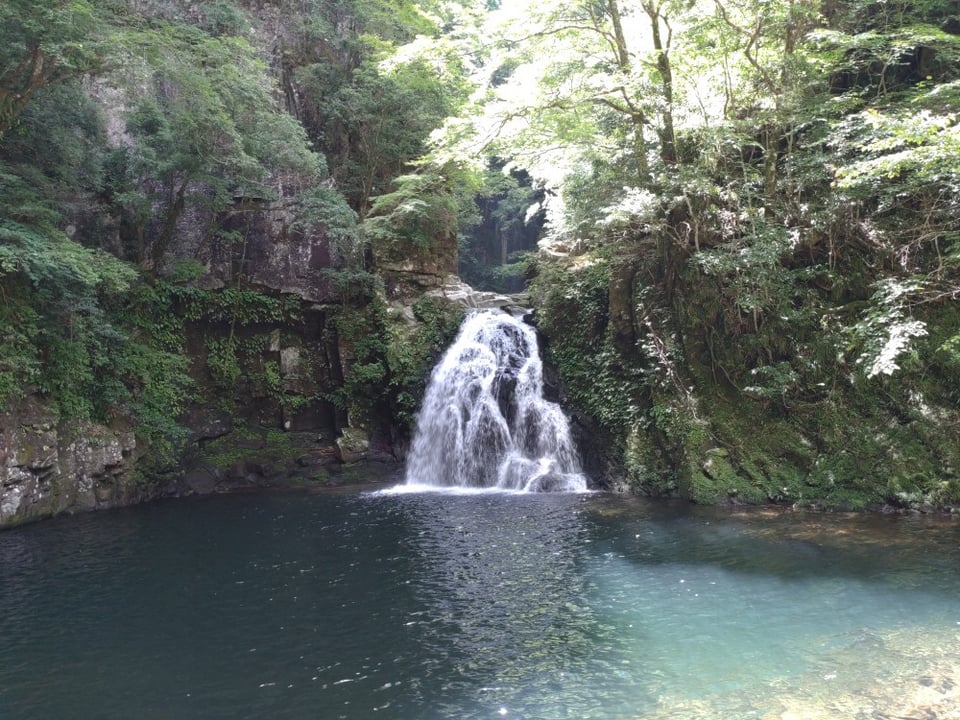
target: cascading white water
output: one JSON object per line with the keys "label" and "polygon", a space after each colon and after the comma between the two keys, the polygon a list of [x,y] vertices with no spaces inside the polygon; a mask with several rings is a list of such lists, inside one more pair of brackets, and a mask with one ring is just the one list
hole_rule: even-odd
{"label": "cascading white water", "polygon": [[419,416],[407,466],[406,484],[442,487],[485,488],[532,492],[544,491],[585,492],[587,479],[582,475],[566,418],[558,405],[543,398],[542,366],[534,330],[519,320],[501,311],[483,311],[467,317],[457,338],[434,369]]}

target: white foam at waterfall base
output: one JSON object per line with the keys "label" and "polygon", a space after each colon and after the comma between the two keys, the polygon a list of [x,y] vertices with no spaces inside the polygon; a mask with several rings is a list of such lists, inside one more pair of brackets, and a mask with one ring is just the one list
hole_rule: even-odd
{"label": "white foam at waterfall base", "polygon": [[534,329],[503,311],[484,311],[469,315],[457,338],[434,369],[424,398],[408,460],[405,487],[407,491],[443,489],[470,492],[494,490],[509,492],[584,492],[588,488],[571,438],[568,421],[557,404],[544,399],[542,367]]}

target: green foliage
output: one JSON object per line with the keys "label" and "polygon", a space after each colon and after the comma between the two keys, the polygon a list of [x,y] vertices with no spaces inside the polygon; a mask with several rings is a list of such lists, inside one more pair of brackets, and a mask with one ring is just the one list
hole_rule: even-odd
{"label": "green foliage", "polygon": [[15,302],[10,302],[9,285],[5,290],[6,300],[0,310],[0,325],[3,329],[0,339],[0,405],[6,405],[21,398],[40,381],[42,370],[41,354],[38,345],[40,329],[40,319],[34,309],[27,303],[22,300]]}
{"label": "green foliage", "polygon": [[848,201],[860,203],[871,211],[871,221],[864,229],[875,254],[886,259],[892,268],[873,279],[874,294],[850,331],[853,348],[860,353],[856,361],[868,377],[891,374],[900,368],[901,361],[923,362],[916,354],[917,340],[928,333],[920,309],[927,304],[937,305],[960,293],[960,230],[956,222],[960,208],[957,191],[960,187],[960,145],[956,115],[950,102],[957,80],[943,83],[922,83],[893,102],[885,99],[837,123],[830,143],[845,162],[836,171],[835,187]]}
{"label": "green foliage", "polygon": [[[310,445],[288,432],[284,432],[276,428],[251,427],[240,424],[231,433],[206,443],[199,453],[200,460],[205,464],[221,471],[241,472],[247,463],[252,463],[261,467],[266,466],[282,476],[295,470],[299,474],[303,473],[303,469],[295,465],[297,459],[310,449]],[[296,478],[287,478],[283,483],[296,482]]]}
{"label": "green foliage", "polygon": [[299,298],[291,295],[273,296],[256,291],[238,288],[226,288],[219,290],[208,291],[192,286],[176,287],[174,292],[181,304],[183,316],[186,320],[237,325],[268,324],[281,324],[299,317]]}
{"label": "green foliage", "polygon": [[[90,34],[104,31],[78,21],[71,13],[91,8],[75,2],[61,19],[76,21],[70,31],[88,39],[90,56],[71,55],[60,59],[71,66],[61,75],[49,75],[50,82],[30,89],[30,103],[23,108],[0,148],[0,289],[4,298],[0,344],[0,402],[14,401],[28,394],[39,394],[63,419],[108,422],[119,419],[131,425],[160,452],[170,451],[184,432],[177,422],[190,391],[179,327],[170,327],[170,298],[144,285],[135,269],[93,245],[111,232],[101,206],[106,177],[101,159],[104,138],[103,121],[81,84],[74,79],[76,72],[93,69],[92,61],[107,50]],[[81,52],[81,48],[58,47],[53,39],[41,48],[51,68],[59,61],[50,52]],[[38,34],[66,32],[56,22]]]}
{"label": "green foliage", "polygon": [[948,364],[956,368],[960,369],[960,332],[950,337],[937,348],[938,352],[942,353]]}
{"label": "green foliage", "polygon": [[349,412],[353,422],[363,424],[376,419],[385,413],[394,424],[407,431],[411,429],[433,365],[455,336],[463,317],[463,309],[440,299],[422,298],[414,303],[413,310],[416,324],[410,325],[400,317],[391,317],[380,300],[375,298],[361,310],[345,309],[337,315],[336,324],[341,344],[349,361],[346,366],[343,386],[330,397],[336,405]]}
{"label": "green foliage", "polygon": [[[276,199],[277,178],[285,180],[280,186],[292,194],[323,177],[323,162],[309,147],[304,129],[288,114],[277,111],[272,96],[273,88],[265,65],[246,41],[235,37],[212,37],[192,26],[156,23],[154,27],[124,32],[115,51],[126,65],[126,76],[118,79],[128,97],[127,131],[134,142],[131,148],[117,148],[112,162],[114,197],[133,227],[127,242],[132,258],[158,272],[164,264],[178,221],[189,205],[205,213],[213,233],[218,214],[232,205],[236,198]],[[155,214],[162,218],[160,233],[146,238],[146,226]]]}
{"label": "green foliage", "polygon": [[[269,350],[279,338],[280,329],[297,328],[302,321],[302,309],[300,297],[291,295],[274,296],[242,288],[227,288],[209,291],[190,286],[176,286],[172,291],[178,315],[203,334],[204,340],[203,366],[206,370],[205,383],[206,401],[232,411],[247,405],[244,398],[264,398],[272,402],[285,413],[293,412],[315,399],[312,393],[304,395],[287,391],[274,348]],[[308,354],[302,361],[306,373],[312,376]]]}
{"label": "green foliage", "polygon": [[230,390],[234,388],[241,374],[241,370],[237,352],[236,341],[232,338],[208,338],[206,342],[206,365],[216,386],[222,390]]}
{"label": "green foliage", "polygon": [[335,257],[335,266],[322,270],[323,276],[328,279],[345,304],[361,303],[372,297],[377,287],[377,278],[365,268],[368,242],[358,222],[357,213],[351,208],[342,194],[324,185],[303,193],[298,198],[295,227],[306,235],[315,232],[323,233],[330,241]]}
{"label": "green foliage", "polygon": [[918,289],[914,284],[895,281],[891,278],[881,282],[863,319],[850,329],[857,345],[863,349],[856,361],[868,378],[894,374],[907,357],[916,363],[918,359],[911,345],[914,338],[927,336],[926,323],[911,316],[908,302],[910,295]]}
{"label": "green foliage", "polygon": [[505,172],[495,164],[481,176],[476,200],[461,208],[458,235],[458,267],[461,277],[475,288],[503,292],[514,292],[524,287],[526,279],[533,275],[535,260],[534,248],[542,229],[544,192],[533,187],[530,178],[522,173]]}
{"label": "green foliage", "polygon": [[956,112],[938,113],[910,106],[885,112],[872,108],[847,119],[841,127],[837,144],[849,150],[851,142],[860,159],[837,170],[837,187],[861,195],[894,192],[894,180],[896,191],[902,192],[906,186],[917,192],[934,185],[955,187],[958,180],[956,167],[960,153],[960,132]]}
{"label": "green foliage", "polygon": [[56,225],[59,219],[52,203],[10,168],[0,166],[0,287],[6,302],[3,310],[5,331],[0,344],[0,374],[4,395],[0,400],[24,394],[33,386],[52,397],[64,415],[89,418],[93,410],[95,367],[109,351],[109,345],[119,332],[105,313],[102,303],[127,291],[137,275],[132,269],[103,252],[84,247],[70,240]]}
{"label": "green foliage", "polygon": [[362,263],[363,248],[358,237],[358,217],[356,212],[350,208],[343,195],[326,186],[320,186],[304,192],[298,198],[296,213],[296,227],[305,233],[317,227],[333,242],[347,265],[354,266]]}
{"label": "green foliage", "polygon": [[93,213],[100,209],[99,193],[104,189],[103,146],[104,132],[102,114],[79,81],[68,80],[36,91],[31,102],[21,113],[17,123],[3,138],[2,157],[10,172],[15,173],[23,187],[19,192],[32,192],[56,205],[60,213],[82,222],[76,222],[78,234],[74,238],[92,244],[101,229]]}
{"label": "green foliage", "polygon": [[397,191],[377,197],[364,224],[365,235],[376,246],[411,245],[422,250],[433,248],[442,240],[454,236],[458,228],[460,206],[455,188],[462,175],[453,167],[428,168],[419,173],[396,178]]}
{"label": "green foliage", "polygon": [[101,68],[108,44],[103,26],[110,9],[109,3],[101,5],[85,0],[11,0],[0,5],[0,141],[15,124],[20,114],[28,105],[39,90],[86,74]]}
{"label": "green foliage", "polygon": [[303,42],[331,44],[345,55],[355,49],[354,44],[363,36],[376,37],[391,42],[408,42],[418,35],[434,35],[437,30],[436,24],[427,13],[439,10],[436,2],[411,2],[407,0],[296,0],[282,3],[291,15],[291,23],[298,31]]}
{"label": "green foliage", "polygon": [[[174,170],[182,172],[201,172],[215,159],[237,182],[254,184],[243,189],[250,191],[263,190],[263,175],[271,169],[316,173],[318,159],[309,150],[302,129],[286,114],[277,112],[271,99],[272,83],[254,49],[245,40],[229,37],[213,38],[194,28],[176,25],[160,25],[156,28],[127,33],[117,52],[133,64],[129,69],[131,80],[147,79],[152,85],[153,94],[135,97],[138,102],[131,111],[129,123],[131,132],[142,139],[144,153],[153,153],[153,161],[163,163],[158,176]],[[141,65],[134,59],[139,54],[147,61]]]}
{"label": "green foliage", "polygon": [[[587,5],[542,5],[502,56],[504,73],[488,75],[477,105],[490,125],[448,123],[440,156],[486,139],[497,156],[526,168],[547,187],[554,254],[572,255],[555,265],[541,257],[533,294],[567,398],[598,421],[618,444],[629,480],[646,492],[680,492],[701,501],[802,502],[810,498],[838,507],[948,501],[952,454],[935,438],[956,433],[957,415],[944,409],[956,400],[955,329],[948,308],[960,295],[956,115],[960,66],[956,36],[936,27],[949,11],[932,3],[912,6],[865,2],[831,9],[821,17],[816,6],[721,0],[687,27],[677,22],[669,55],[673,95],[656,84],[666,66],[634,45],[618,67],[647,63],[648,99],[662,93],[660,106],[640,106],[650,175],[637,174],[636,126],[624,112],[641,74],[610,85],[614,65],[598,62],[595,32],[607,15],[576,15]],[[672,21],[705,8],[697,5],[665,9]],[[676,155],[670,156],[667,107],[676,125]],[[544,69],[553,76],[536,88],[521,85]],[[618,47],[613,31],[605,36],[610,50]],[[549,45],[549,60],[533,51]]]}
{"label": "green foliage", "polygon": [[188,396],[190,384],[179,331],[169,325],[171,306],[158,295],[132,283],[137,278],[134,270],[106,254],[85,248],[50,230],[45,236],[43,225],[30,227],[4,220],[0,222],[0,255],[0,288],[10,302],[0,312],[5,330],[0,345],[0,402],[15,400],[33,391],[46,398],[64,419],[108,422],[117,418],[127,420],[159,450],[170,450],[183,433],[177,422]]}
{"label": "green foliage", "polygon": [[862,26],[854,29],[860,31],[850,35],[840,30],[826,29],[816,32],[811,38],[825,58],[833,61],[832,71],[837,84],[841,84],[844,90],[862,91],[882,95],[921,83],[954,79],[960,66],[960,42],[957,38],[932,25],[912,23],[908,17],[902,23],[894,23],[894,27],[881,27],[864,31]]}
{"label": "green foliage", "polygon": [[744,392],[754,397],[780,400],[785,402],[796,390],[800,378],[789,362],[779,362],[774,364],[755,367],[750,370],[751,384],[743,388]]}
{"label": "green foliage", "polygon": [[[266,295],[236,287],[212,293],[189,284],[205,270],[197,260],[177,256],[184,219],[189,218],[201,242],[242,240],[243,231],[221,229],[225,211],[266,201],[280,203],[292,212],[294,231],[327,235],[340,268],[329,270],[346,303],[364,302],[374,295],[376,280],[365,268],[367,248],[356,215],[333,184],[352,182],[354,171],[376,180],[370,191],[392,190],[392,178],[425,150],[424,140],[455,101],[456,61],[436,67],[432,50],[381,63],[393,55],[391,44],[437,28],[416,4],[368,0],[284,5],[297,32],[322,29],[321,55],[338,31],[358,32],[343,39],[347,70],[317,92],[351,129],[349,162],[338,164],[340,175],[327,183],[323,158],[312,151],[303,127],[276,107],[277,89],[260,52],[246,41],[259,18],[229,0],[216,0],[189,7],[175,0],[101,4],[50,1],[38,3],[7,2],[0,11],[0,163],[0,319],[0,401],[39,392],[66,417],[130,423],[159,450],[171,450],[183,434],[177,422],[192,392],[184,349],[184,322],[211,327],[206,364],[216,387],[234,389],[242,381],[290,409],[310,399],[287,391],[276,359],[252,368],[251,359],[264,353],[264,328],[300,323],[299,299]],[[392,402],[382,321],[358,328],[359,361],[353,369],[354,387]],[[75,80],[88,72],[100,73],[95,96],[110,107],[110,131],[88,88]],[[149,282],[111,253],[137,263],[151,274]],[[117,125],[116,108],[124,107],[125,128]]]}
{"label": "green foliage", "polygon": [[413,330],[396,323],[389,328],[386,361],[389,377],[391,416],[402,428],[411,429],[424,394],[431,370],[454,338],[463,320],[464,314],[462,309],[440,299],[424,297],[415,302],[412,309],[418,324]]}
{"label": "green foliage", "polygon": [[244,12],[229,0],[216,0],[203,4],[204,26],[212,35],[217,36],[229,35],[234,36],[241,36],[248,32],[250,27],[249,20]]}
{"label": "green foliage", "polygon": [[791,256],[796,240],[791,238],[786,228],[766,221],[762,215],[751,219],[743,213],[736,221],[739,227],[728,243],[695,254],[693,259],[703,276],[717,282],[719,306],[701,308],[691,313],[691,319],[704,325],[704,330],[715,329],[718,319],[724,330],[734,336],[752,335],[757,344],[751,349],[748,344],[752,338],[742,337],[737,339],[741,352],[737,354],[727,372],[737,373],[742,365],[766,364],[793,353],[781,343],[778,329],[783,322],[791,323],[795,340],[816,326],[817,298],[809,291],[807,283],[822,270],[816,266],[789,267],[784,261]]}
{"label": "green foliage", "polygon": [[[306,123],[328,159],[334,181],[361,217],[366,215],[375,197],[393,190],[393,181],[426,152],[428,136],[454,108],[464,90],[459,59],[450,55],[432,53],[429,47],[400,56],[390,41],[399,36],[395,29],[408,21],[407,32],[416,29],[422,33],[429,28],[415,22],[416,10],[408,3],[391,3],[367,2],[358,4],[356,15],[361,29],[368,22],[372,30],[345,40],[354,50],[339,62],[326,58],[297,67],[295,80],[309,104],[305,108]],[[385,10],[390,14],[390,28],[378,18],[386,19]]]}
{"label": "green foliage", "polygon": [[353,423],[362,424],[370,419],[383,401],[386,373],[385,355],[387,350],[386,331],[386,309],[381,300],[376,297],[363,308],[345,307],[334,319],[341,352],[341,361],[345,364],[343,384],[327,398],[339,408],[349,412]]}
{"label": "green foliage", "polygon": [[[538,325],[550,340],[546,348],[548,358],[557,369],[565,392],[573,405],[587,412],[609,430],[617,430],[637,421],[642,411],[641,400],[643,377],[635,362],[622,356],[613,346],[608,331],[608,289],[610,281],[610,270],[607,260],[592,258],[580,267],[565,267],[557,265],[542,265],[531,287],[538,311]],[[576,327],[578,332],[570,332],[571,327]]]}
{"label": "green foliage", "polygon": [[[122,314],[126,335],[118,338],[114,346],[109,349],[107,362],[101,361],[99,383],[103,385],[98,400],[100,416],[110,419],[119,418],[130,421],[141,437],[149,442],[156,458],[173,459],[188,435],[180,421],[194,395],[194,385],[189,375],[190,358],[186,357],[182,321],[175,312],[176,302],[174,289],[170,286],[140,284],[129,294],[125,303],[113,308],[114,312]],[[105,377],[115,378],[111,383]]]}
{"label": "green foliage", "polygon": [[323,276],[330,281],[334,290],[340,297],[344,305],[362,304],[369,301],[382,286],[380,279],[373,273],[365,269],[348,267],[344,268],[328,268],[323,270]]}
{"label": "green foliage", "polygon": [[[0,219],[0,240],[4,243],[0,248],[0,276],[21,274],[31,283],[39,295],[68,302],[77,301],[84,295],[102,288],[107,292],[116,293],[127,290],[136,273],[129,267],[103,252],[78,245],[56,230],[43,224],[30,226],[10,219]],[[15,213],[22,217],[23,208]]]}
{"label": "green foliage", "polygon": [[[205,263],[221,249],[246,262],[246,239],[269,207],[296,236],[328,238],[336,261],[321,276],[343,301],[334,309],[345,380],[322,392],[358,421],[411,421],[433,362],[456,330],[460,312],[438,301],[418,301],[411,324],[384,303],[370,257],[400,266],[448,250],[458,236],[466,263],[476,246],[465,231],[483,221],[503,233],[519,233],[532,207],[559,262],[539,255],[497,272],[539,272],[532,293],[566,397],[614,439],[631,482],[649,493],[683,493],[698,500],[806,502],[812,497],[840,507],[955,502],[960,363],[956,301],[960,294],[960,48],[951,7],[928,0],[913,4],[860,1],[837,5],[746,0],[487,3],[360,0],[245,2],[10,0],[0,13],[0,403],[37,393],[66,417],[123,422],[168,451],[184,436],[177,422],[193,393],[185,358],[184,326],[204,335],[206,388],[224,398],[242,392],[289,411],[312,399],[311,390],[292,392],[272,348],[279,332],[300,332],[301,301],[247,289],[240,265],[227,290],[200,290]],[[276,33],[264,24],[275,12],[285,19],[274,48],[250,45]]]}

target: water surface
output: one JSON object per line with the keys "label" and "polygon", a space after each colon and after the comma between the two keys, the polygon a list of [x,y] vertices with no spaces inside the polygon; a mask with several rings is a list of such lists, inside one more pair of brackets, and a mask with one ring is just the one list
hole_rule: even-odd
{"label": "water surface", "polygon": [[222,497],[166,503],[50,521],[0,534],[0,718],[352,719],[509,718],[837,718],[886,712],[889,716],[953,718],[960,703],[960,525],[944,519],[733,511],[592,495],[333,494]]}

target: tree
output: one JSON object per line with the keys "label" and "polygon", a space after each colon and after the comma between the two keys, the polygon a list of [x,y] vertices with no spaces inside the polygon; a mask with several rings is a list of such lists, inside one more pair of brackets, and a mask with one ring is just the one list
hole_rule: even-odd
{"label": "tree", "polygon": [[137,30],[124,36],[122,50],[128,75],[122,80],[130,107],[125,123],[132,143],[117,149],[115,185],[120,189],[115,198],[130,219],[131,258],[158,273],[189,202],[206,212],[210,224],[206,232],[215,232],[218,214],[230,206],[236,197],[275,200],[278,192],[292,195],[321,179],[322,161],[310,148],[303,130],[290,116],[277,110],[272,94],[272,85],[265,67],[249,44],[239,38],[225,37],[215,38],[189,27],[162,24],[156,29]]}
{"label": "tree", "polygon": [[[678,162],[676,118],[678,87],[673,61],[674,21],[685,18],[687,10],[662,0],[581,0],[575,3],[546,2],[516,5],[489,13],[479,38],[495,38],[495,44],[476,38],[471,53],[477,59],[473,76],[477,87],[469,110],[446,124],[438,143],[438,158],[468,160],[496,156],[525,169],[548,190],[549,227],[554,235],[578,233],[578,223],[597,220],[597,209],[577,208],[580,198],[609,196],[625,187],[658,187]],[[583,192],[570,192],[577,185]]]}
{"label": "tree", "polygon": [[0,5],[0,141],[40,89],[102,69],[106,50],[104,39],[104,11],[88,0],[8,0]]}
{"label": "tree", "polygon": [[336,69],[327,65],[316,64],[304,68],[299,76],[306,95],[316,104],[310,114],[323,148],[328,155],[332,176],[339,190],[344,193],[362,219],[369,210],[374,197],[392,190],[394,178],[409,171],[408,165],[426,153],[428,136],[451,111],[455,103],[454,84],[447,75],[418,57],[407,62],[389,63],[386,51],[368,59],[347,78],[336,78]]}
{"label": "tree", "polygon": [[456,4],[421,2],[385,2],[381,0],[344,0],[332,3],[319,3],[309,15],[294,46],[285,52],[285,86],[295,112],[327,159],[332,178],[362,219],[367,213],[375,196],[393,190],[392,179],[411,170],[409,165],[425,153],[427,136],[453,111],[463,91],[461,61],[438,36],[441,16],[456,11]]}

